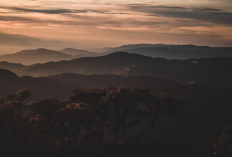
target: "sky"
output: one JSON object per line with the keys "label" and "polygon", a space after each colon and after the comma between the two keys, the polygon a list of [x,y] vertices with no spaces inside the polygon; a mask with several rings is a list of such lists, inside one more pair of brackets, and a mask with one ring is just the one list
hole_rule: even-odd
{"label": "sky", "polygon": [[[110,0],[41,0],[0,0],[0,40],[3,46],[15,45],[15,42],[12,42],[15,33],[26,36],[40,39],[44,41],[50,42],[58,41],[60,48],[63,41],[65,46],[86,49],[101,47],[110,47],[128,44],[145,43],[149,43],[154,44],[158,43],[169,44],[190,44],[211,46],[215,47],[222,46],[232,47],[232,0]],[[22,45],[26,43],[23,39]],[[21,42],[17,42],[19,47]],[[15,35],[17,40],[19,36]]]}

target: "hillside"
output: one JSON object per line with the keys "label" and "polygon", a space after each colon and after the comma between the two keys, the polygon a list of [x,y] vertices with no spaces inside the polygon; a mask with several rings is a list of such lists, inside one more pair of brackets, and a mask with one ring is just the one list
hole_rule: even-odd
{"label": "hillside", "polygon": [[69,55],[75,56],[77,58],[83,57],[87,57],[98,56],[98,54],[96,53],[85,50],[74,49],[72,48],[66,48],[62,50],[60,50],[58,51]]}
{"label": "hillside", "polygon": [[14,93],[21,89],[27,89],[31,91],[32,92],[32,96],[31,101],[39,100],[47,98],[51,98],[55,97],[60,99],[61,100],[65,100],[74,88],[79,88],[81,87],[66,84],[58,81],[46,79],[47,78],[35,78],[27,76],[21,77],[19,77],[15,74],[7,70],[0,69],[0,96],[2,95]]}
{"label": "hillside", "polygon": [[165,79],[174,81],[185,84],[192,83],[197,83],[214,86],[232,86],[231,80],[232,78],[232,72],[230,68],[232,65],[232,58],[225,58],[221,57],[205,59],[174,60],[170,60],[159,58],[155,58],[147,57],[142,55],[126,53],[127,52],[117,52],[105,56],[81,58],[68,61],[51,62],[42,64],[37,64],[29,66],[25,66],[18,64],[12,64],[4,62],[0,62],[0,68],[4,68],[12,71],[18,75],[22,76],[26,75],[36,77],[55,75],[65,73],[73,73],[89,75],[98,74],[98,75],[105,74],[110,74],[126,76],[139,76],[143,75],[148,76],[152,76]]}
{"label": "hillside", "polygon": [[186,91],[189,91],[187,86],[171,81],[163,79],[161,79],[149,76],[133,76],[125,77],[117,75],[84,75],[68,73],[64,73],[66,74],[55,75],[46,77],[47,78],[53,80],[59,81],[64,83],[71,84],[74,86],[82,86],[88,89],[93,88],[106,88],[110,86],[115,87],[121,87],[129,86],[131,87],[136,86],[140,86],[144,88],[148,88],[152,90],[154,93],[158,94],[167,93],[173,96],[187,98]]}
{"label": "hillside", "polygon": [[18,76],[12,72],[8,70],[2,69],[0,69],[0,80],[1,80],[5,79],[3,80],[8,79],[14,79],[18,78]]}
{"label": "hillside", "polygon": [[90,75],[68,74],[63,74],[59,75],[49,76],[45,78],[56,80],[65,83],[74,85],[83,85],[89,89],[96,88],[105,88],[109,86],[119,87],[122,86],[127,86],[131,87],[139,85],[142,87],[148,87],[152,92],[156,94],[167,93],[171,96],[180,98],[184,98],[188,100],[188,105],[184,108],[182,112],[165,119],[161,119],[162,122],[163,123],[149,131],[147,135],[148,135],[162,141],[162,140],[166,140],[171,139],[189,144],[195,139],[206,135],[211,131],[217,131],[221,129],[230,123],[231,114],[230,114],[232,110],[230,97],[232,96],[230,92],[231,88],[224,88],[212,87],[196,84],[189,85],[185,86],[181,84],[171,81],[148,76],[135,76],[125,77],[114,75]]}
{"label": "hillside", "polygon": [[230,123],[231,113],[232,110],[231,105],[231,88],[226,88],[210,87],[197,84],[194,84],[186,86],[172,81],[161,79],[149,76],[133,76],[127,77],[112,75],[90,75],[68,74],[55,75],[44,78],[22,77],[18,77],[14,74],[6,70],[0,70],[0,75],[5,74],[6,78],[0,80],[0,95],[11,93],[15,93],[20,89],[29,89],[32,93],[32,98],[28,101],[34,101],[42,99],[55,97],[62,101],[67,99],[73,89],[81,89],[104,88],[111,86],[119,87],[122,86],[129,86],[131,87],[140,85],[141,86],[150,88],[152,92],[156,94],[167,93],[171,96],[180,98],[184,98],[188,100],[188,105],[183,110],[183,111],[168,118],[162,119],[162,124],[158,127],[153,128],[153,129],[146,133],[150,136],[162,141],[171,138],[174,140],[191,144],[195,138],[198,138],[206,135],[211,131],[218,131]]}
{"label": "hillside", "polygon": [[179,59],[183,60],[185,59],[202,58],[223,57],[232,57],[232,48],[230,47],[209,47],[205,46],[185,45],[175,45],[155,44],[136,44],[132,45],[125,45],[118,47],[110,48],[106,48],[95,50],[95,51],[107,53],[118,52],[122,51],[125,52],[134,53],[152,57],[154,58],[161,57],[159,58],[174,59]]}
{"label": "hillside", "polygon": [[38,63],[44,63],[53,61],[70,60],[76,58],[76,57],[61,52],[40,48],[42,49],[30,50],[25,50],[12,54],[1,55],[0,57],[0,61],[4,61],[14,63],[20,63],[26,65],[30,65]]}
{"label": "hillside", "polygon": [[128,68],[132,66],[137,64],[141,65],[146,64],[153,64],[153,59],[149,57],[147,57],[140,55],[139,55],[120,52],[118,53],[114,53],[106,56],[96,57],[91,57],[75,59],[70,61],[51,62],[42,64],[37,64],[29,66],[24,66],[21,71],[17,71],[19,70],[14,67],[10,66],[12,64],[8,64],[9,68],[7,68],[6,63],[4,62],[0,62],[0,67],[1,69],[3,63],[4,68],[11,70],[20,76],[27,75],[35,77],[45,76],[66,73],[70,73],[89,74],[87,75],[94,74],[108,74],[127,75],[128,71],[127,67]]}

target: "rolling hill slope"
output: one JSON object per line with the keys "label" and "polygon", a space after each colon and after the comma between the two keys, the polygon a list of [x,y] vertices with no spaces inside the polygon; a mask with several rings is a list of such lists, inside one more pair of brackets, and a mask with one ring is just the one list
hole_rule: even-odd
{"label": "rolling hill slope", "polygon": [[139,54],[152,57],[154,58],[161,57],[159,58],[174,59],[179,59],[183,60],[185,59],[202,58],[223,57],[232,57],[232,48],[230,47],[209,47],[205,46],[185,45],[175,45],[155,44],[135,44],[133,45],[125,45],[118,47],[110,48],[106,48],[95,50],[96,51],[100,52],[104,52],[105,54],[115,52],[122,52],[120,51],[126,52]]}
{"label": "rolling hill slope", "polygon": [[232,65],[232,58],[227,58],[221,57],[205,59],[174,60],[170,60],[159,58],[155,58],[147,57],[142,55],[126,53],[127,52],[117,52],[105,56],[81,58],[68,61],[51,62],[42,64],[36,64],[29,66],[25,66],[18,64],[12,64],[4,62],[0,62],[0,68],[4,68],[12,71],[18,75],[22,76],[26,75],[36,77],[42,77],[51,75],[55,75],[65,73],[73,73],[89,75],[97,74],[99,75],[106,74],[110,74],[126,76],[152,76],[165,79],[187,84],[190,83],[198,83],[207,85],[218,86],[232,86],[231,80],[232,78],[232,72],[230,68]]}
{"label": "rolling hill slope", "polygon": [[53,61],[70,60],[76,58],[75,56],[69,55],[61,52],[40,48],[42,49],[30,50],[25,50],[12,54],[1,55],[0,57],[0,61],[5,61],[13,63],[20,63],[26,65],[30,65],[38,63],[44,63]]}

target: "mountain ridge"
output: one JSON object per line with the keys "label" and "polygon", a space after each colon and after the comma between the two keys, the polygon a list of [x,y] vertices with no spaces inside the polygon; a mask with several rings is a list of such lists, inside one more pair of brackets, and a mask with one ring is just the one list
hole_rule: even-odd
{"label": "mountain ridge", "polygon": [[105,56],[91,57],[87,57],[75,59],[68,61],[50,62],[42,64],[36,64],[28,66],[24,66],[20,64],[12,64],[4,62],[0,62],[0,68],[8,69],[16,73],[17,75],[22,76],[27,75],[35,77],[42,77],[51,75],[55,75],[65,73],[73,73],[89,75],[98,74],[98,75],[105,74],[110,74],[126,76],[141,76],[141,75],[158,77],[159,78],[166,79],[174,81],[181,83],[187,83],[192,82],[216,86],[232,86],[230,79],[232,79],[232,73],[230,67],[232,67],[232,58],[220,57],[205,59],[172,60],[161,58],[153,58],[141,55],[124,52],[117,52]]}
{"label": "mountain ridge", "polygon": [[96,51],[101,52],[105,54],[114,52],[125,51],[131,53],[141,54],[144,55],[153,57],[158,57],[170,59],[182,59],[182,60],[194,58],[202,58],[223,57],[232,57],[232,47],[212,47],[206,46],[186,45],[178,45],[152,44],[132,44],[128,45],[123,45],[118,47],[108,48],[97,49]]}
{"label": "mountain ridge", "polygon": [[50,61],[54,61],[69,60],[76,58],[75,56],[70,55],[60,52],[52,50],[50,50],[43,48],[38,48],[40,49],[32,50],[25,50],[17,52],[13,54],[9,54],[1,55],[0,57],[0,61],[4,61],[16,63],[20,63],[26,65],[30,65],[38,63],[45,63]]}

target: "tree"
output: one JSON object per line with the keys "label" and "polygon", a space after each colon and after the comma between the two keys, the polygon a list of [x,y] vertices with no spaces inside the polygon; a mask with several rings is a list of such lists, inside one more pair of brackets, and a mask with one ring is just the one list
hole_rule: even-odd
{"label": "tree", "polygon": [[92,123],[82,124],[86,131],[86,134],[91,135],[95,135],[96,140],[103,142],[110,138],[111,141],[118,142],[123,136],[126,131],[130,128],[134,126],[141,125],[141,123],[145,124],[145,128],[139,128],[143,131],[136,135],[142,137],[148,129],[155,126],[160,117],[166,116],[179,111],[182,107],[186,105],[186,100],[173,98],[166,95],[153,95],[149,89],[144,89],[140,87],[122,87],[118,88],[109,87],[108,89],[82,90],[74,90],[67,103],[81,103],[83,108],[91,110],[94,118],[93,117]]}
{"label": "tree", "polygon": [[19,90],[17,93],[18,99],[20,102],[21,103],[26,99],[30,97],[31,97],[31,91],[25,89],[23,90]]}
{"label": "tree", "polygon": [[[0,104],[4,104],[0,109],[0,150],[7,156],[28,156],[34,156],[39,154],[41,156],[51,156],[50,153],[54,156],[79,156],[93,150],[101,154],[104,148],[123,150],[120,144],[131,143],[127,141],[135,141],[140,142],[146,131],[158,124],[161,117],[170,115],[179,111],[187,104],[186,100],[173,98],[166,95],[155,95],[148,89],[144,89],[140,87],[122,87],[118,88],[111,87],[104,89],[74,90],[72,95],[70,95],[68,100],[64,102],[60,102],[56,99],[47,99],[31,103],[25,103],[26,98],[31,97],[31,92],[27,90],[21,90],[15,95],[7,95],[0,98]],[[137,148],[146,149],[150,140],[146,138]],[[25,114],[20,110],[26,107],[30,109],[29,113]],[[132,132],[128,133],[133,127],[137,127]],[[127,144],[128,150],[131,148],[130,144]]]}
{"label": "tree", "polygon": [[232,155],[232,125],[229,125],[229,126],[225,128],[222,132],[220,136],[220,141],[215,143],[214,147],[215,151],[215,155],[219,157],[231,157]]}

